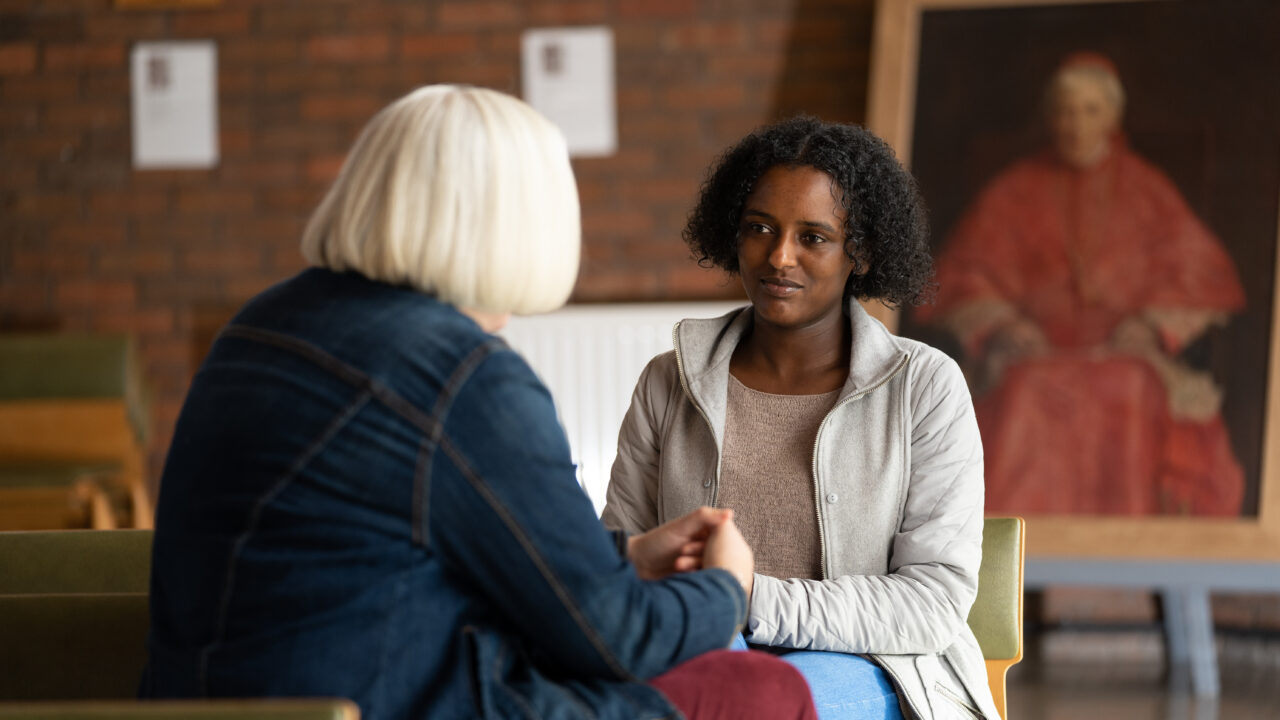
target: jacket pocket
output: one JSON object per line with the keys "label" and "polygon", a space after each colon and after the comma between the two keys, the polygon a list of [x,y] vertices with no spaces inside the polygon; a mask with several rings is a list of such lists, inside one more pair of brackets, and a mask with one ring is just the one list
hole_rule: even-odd
{"label": "jacket pocket", "polygon": [[[935,696],[939,697],[950,707],[959,713],[956,717],[966,720],[982,720],[982,716],[976,708],[971,705],[967,698],[961,698],[955,690],[940,682],[936,682],[934,686]],[[943,717],[939,715],[939,720]]]}
{"label": "jacket pocket", "polygon": [[983,720],[983,716],[964,688],[957,675],[949,668],[944,659],[936,655],[921,655],[916,658],[916,665],[933,713],[934,720]]}

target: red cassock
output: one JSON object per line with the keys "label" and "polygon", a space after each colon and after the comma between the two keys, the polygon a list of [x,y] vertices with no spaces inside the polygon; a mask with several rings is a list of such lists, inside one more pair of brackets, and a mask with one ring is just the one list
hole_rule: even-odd
{"label": "red cassock", "polygon": [[[938,303],[918,309],[920,322],[943,321],[959,336],[975,365],[982,365],[990,336],[1016,316],[1034,321],[1049,342],[1047,351],[1014,361],[982,382],[973,372],[976,408],[986,451],[987,509],[994,512],[1146,515],[1153,514],[1239,515],[1244,476],[1233,453],[1210,378],[1178,362],[1176,353],[1210,324],[1243,307],[1243,291],[1234,266],[1216,236],[1194,215],[1168,177],[1116,140],[1107,159],[1086,171],[1066,166],[1049,152],[1015,163],[986,186],[945,244],[938,265]],[[1117,350],[1110,339],[1125,319],[1145,322],[1161,341],[1145,354]]]}

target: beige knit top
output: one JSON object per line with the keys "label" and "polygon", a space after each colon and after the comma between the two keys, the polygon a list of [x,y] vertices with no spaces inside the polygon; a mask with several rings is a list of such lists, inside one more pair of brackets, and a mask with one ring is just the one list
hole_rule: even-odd
{"label": "beige knit top", "polygon": [[754,553],[756,572],[774,577],[820,579],[822,574],[812,471],[812,455],[818,427],[837,398],[839,390],[817,395],[776,395],[749,389],[730,373],[729,380],[723,457],[716,506],[735,509],[734,519]]}

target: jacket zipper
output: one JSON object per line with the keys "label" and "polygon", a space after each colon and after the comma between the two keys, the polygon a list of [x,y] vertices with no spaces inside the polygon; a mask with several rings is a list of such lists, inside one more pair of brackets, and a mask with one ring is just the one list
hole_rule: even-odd
{"label": "jacket zipper", "polygon": [[823,419],[815,436],[812,454],[812,475],[814,494],[815,508],[820,545],[820,566],[823,580],[830,579],[827,567],[827,559],[825,531],[823,523],[822,502],[821,492],[818,479],[818,452],[819,442],[823,431],[828,421],[840,407],[847,403],[860,398],[878,389],[895,377],[907,363],[908,356],[904,356],[897,366],[878,383],[859,392],[851,395],[836,403]]}
{"label": "jacket zipper", "polygon": [[677,363],[678,375],[682,389],[691,403],[706,423],[716,447],[717,458],[714,483],[712,489],[711,507],[716,507],[721,468],[721,451],[711,421],[692,393],[688,385],[683,364],[678,337],[678,331],[682,322],[677,322],[673,327],[672,333],[673,345]]}

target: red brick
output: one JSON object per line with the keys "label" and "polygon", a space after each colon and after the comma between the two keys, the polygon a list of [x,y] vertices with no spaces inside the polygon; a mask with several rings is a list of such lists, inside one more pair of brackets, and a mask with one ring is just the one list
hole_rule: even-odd
{"label": "red brick", "polygon": [[448,28],[472,28],[483,27],[486,31],[498,26],[518,24],[522,19],[520,8],[517,3],[506,0],[445,0],[438,8],[438,21],[440,26]]}
{"label": "red brick", "polygon": [[313,33],[337,30],[342,27],[342,15],[337,5],[316,6],[320,3],[307,2],[303,4],[271,2],[264,2],[261,6],[258,23],[262,33],[273,36],[294,33]]}
{"label": "red brick", "polygon": [[345,147],[348,141],[344,140],[342,134],[330,127],[318,125],[282,128],[260,128],[255,135],[255,152],[269,152],[294,153],[299,151],[316,152],[332,151],[337,147]]}
{"label": "red brick", "polygon": [[697,192],[700,178],[693,176],[688,177],[674,177],[649,180],[640,180],[624,184],[624,189],[632,200],[637,202],[658,204],[669,203],[681,203],[692,204]]}
{"label": "red brick", "polygon": [[32,161],[43,161],[56,160],[61,162],[74,156],[82,144],[83,130],[50,127],[33,134],[22,133],[5,136],[1,141],[6,154]]}
{"label": "red brick", "polygon": [[486,87],[513,94],[516,93],[519,71],[517,62],[514,58],[509,62],[504,63],[490,62],[474,62],[452,68],[447,81]]}
{"label": "red brick", "polygon": [[751,26],[755,42],[770,48],[783,48],[792,38],[794,21],[789,19],[765,19],[754,22]]}
{"label": "red brick", "polygon": [[522,41],[522,33],[517,29],[497,30],[486,33],[484,52],[489,56],[497,55],[516,63],[521,54]]}
{"label": "red brick", "polygon": [[135,223],[134,228],[133,244],[135,248],[173,252],[175,248],[214,244],[220,237],[218,230],[213,223],[192,221],[188,219],[162,219],[158,220],[141,220]]}
{"label": "red brick", "polygon": [[80,85],[80,94],[85,99],[119,100],[129,98],[131,91],[130,80],[128,72],[121,69],[111,69],[93,68],[79,71]]}
{"label": "red brick", "polygon": [[271,268],[279,272],[283,275],[290,275],[298,272],[306,267],[306,262],[302,255],[299,247],[296,244],[288,247],[278,248],[272,251],[269,264]]}
{"label": "red brick", "polygon": [[602,271],[590,269],[584,265],[580,272],[572,297],[573,302],[615,301],[650,299],[657,295],[660,287],[658,274],[640,267],[633,267],[623,270]]}
{"label": "red brick", "polygon": [[774,91],[772,80],[781,73],[786,57],[781,53],[765,53],[733,54],[716,54],[709,58],[707,69],[707,76],[713,79],[723,76],[734,80],[751,77],[760,79],[759,81],[770,92]]}
{"label": "red brick", "polygon": [[28,106],[5,106],[0,108],[0,128],[7,130],[36,130],[39,126],[40,113],[38,107]]}
{"label": "red brick", "polygon": [[716,299],[741,298],[744,294],[741,284],[737,277],[731,276],[718,268],[704,269],[690,261],[679,266],[666,269],[661,273],[663,292],[660,298],[665,300],[686,299]]}
{"label": "red brick", "polygon": [[127,125],[129,109],[123,100],[109,103],[87,101],[76,104],[59,104],[51,106],[45,113],[45,122],[52,127],[88,128],[121,127]]}
{"label": "red brick", "polygon": [[55,78],[47,76],[14,76],[6,78],[0,85],[0,97],[4,100],[4,104],[25,105],[35,103],[53,103],[77,100],[78,88],[74,78]]}
{"label": "red brick", "polygon": [[224,160],[242,158],[250,154],[253,144],[253,133],[248,130],[221,129],[219,133],[219,146],[220,154]]}
{"label": "red brick", "polygon": [[81,196],[77,193],[37,191],[18,192],[13,209],[17,215],[40,217],[72,217],[80,215],[83,204]]}
{"label": "red brick", "polygon": [[609,180],[585,182],[579,178],[578,185],[579,203],[584,209],[605,207],[609,205],[611,200],[615,195],[615,182]]}
{"label": "red brick", "polygon": [[692,113],[665,113],[655,106],[649,113],[638,112],[619,115],[619,123],[620,141],[624,144],[637,144],[668,148],[696,142],[702,132],[698,116]]}
{"label": "red brick", "polygon": [[739,22],[728,22],[726,23],[701,23],[674,25],[664,32],[662,46],[670,50],[714,50],[718,51],[741,48],[744,44],[748,34],[745,25]]}
{"label": "red brick", "polygon": [[0,44],[0,75],[25,75],[33,72],[36,65],[36,48],[34,43],[26,42]]}
{"label": "red brick", "polygon": [[183,36],[212,37],[228,35],[244,35],[250,30],[250,14],[248,10],[228,11],[179,12],[173,16],[173,29],[176,34]]}
{"label": "red brick", "polygon": [[242,304],[268,288],[286,278],[288,276],[265,275],[263,276],[238,276],[229,279],[226,286],[226,296],[228,300],[237,305]]}
{"label": "red brick", "polygon": [[[225,69],[217,73],[218,97],[224,104],[229,97],[238,97],[251,96],[255,91],[261,72],[254,69]],[[220,116],[225,118],[226,108],[225,103],[220,109]]]}
{"label": "red brick", "polygon": [[347,28],[386,28],[409,29],[427,27],[430,23],[430,11],[426,3],[415,3],[405,6],[370,4],[357,4],[347,9],[343,24]]}
{"label": "red brick", "polygon": [[605,22],[608,16],[607,4],[594,0],[570,2],[563,1],[557,2],[539,2],[531,3],[530,12],[530,20],[533,25],[573,25]]}
{"label": "red brick", "polygon": [[621,25],[614,28],[615,44],[620,53],[629,53],[641,58],[653,55],[657,50],[662,34],[660,26],[652,23],[631,23]]}
{"label": "red brick", "polygon": [[347,87],[346,74],[343,69],[314,67],[298,65],[289,65],[281,67],[267,67],[265,71],[259,70],[259,74],[262,91],[269,94],[294,93],[305,91],[332,90]]}
{"label": "red brick", "polygon": [[135,309],[128,312],[113,311],[95,314],[93,321],[93,329],[100,332],[123,333],[164,337],[173,332],[175,322],[173,310],[165,308]]}
{"label": "red brick", "polygon": [[188,249],[182,253],[180,260],[180,269],[196,274],[207,276],[223,275],[233,277],[243,273],[260,271],[263,266],[263,254],[257,246],[234,244],[225,244],[221,247],[210,249]]}
{"label": "red brick", "polygon": [[382,106],[380,99],[369,94],[345,93],[347,94],[311,96],[304,99],[301,108],[301,113],[304,120],[324,121],[337,120],[366,120],[374,115]]}
{"label": "red brick", "polygon": [[286,185],[296,182],[301,174],[299,161],[292,159],[272,159],[252,158],[247,160],[224,161],[220,168],[221,179],[227,183],[237,185],[262,186],[270,185],[275,186]]}
{"label": "red brick", "polygon": [[206,189],[191,189],[179,191],[176,208],[179,213],[206,214],[249,213],[255,208],[255,196],[253,192],[244,190]]}
{"label": "red brick", "polygon": [[92,216],[108,215],[112,216],[124,214],[131,215],[153,216],[166,214],[170,206],[170,193],[165,190],[151,190],[136,189],[127,191],[105,190],[95,191],[90,197],[90,212]]}
{"label": "red brick", "polygon": [[4,318],[11,313],[19,315],[43,315],[51,309],[50,297],[51,285],[44,279],[6,277],[0,284],[0,318]]}
{"label": "red brick", "polygon": [[696,11],[696,0],[617,0],[617,12],[622,19],[650,18],[675,19],[693,17]]}
{"label": "red brick", "polygon": [[656,150],[651,146],[623,148],[610,156],[595,158],[578,158],[573,161],[575,172],[588,175],[611,175],[615,177],[622,176],[632,178],[649,174],[659,166]]}
{"label": "red brick", "polygon": [[131,277],[162,276],[171,274],[175,266],[174,252],[169,249],[145,250],[133,249],[127,252],[110,252],[100,253],[96,260],[97,271],[109,275],[126,275]]}
{"label": "red brick", "polygon": [[329,184],[337,177],[345,159],[345,154],[332,154],[312,158],[307,161],[305,174],[308,181],[321,184]]}
{"label": "red brick", "polygon": [[477,35],[473,33],[420,33],[401,37],[400,54],[403,59],[410,60],[465,54],[474,52],[478,49]]}
{"label": "red brick", "polygon": [[19,248],[14,250],[11,259],[13,271],[20,276],[33,276],[40,275],[65,277],[70,276],[87,276],[90,270],[90,254],[82,252],[56,252],[49,248],[37,250]]}
{"label": "red brick", "polygon": [[309,60],[319,62],[354,63],[365,62],[382,62],[390,57],[391,42],[387,34],[377,34],[326,36],[312,38],[307,42],[306,55]]}
{"label": "red brick", "polygon": [[40,173],[36,165],[28,163],[24,165],[11,165],[0,172],[0,206],[2,206],[7,193],[3,190],[21,191],[37,185],[41,182]]}
{"label": "red brick", "polygon": [[76,308],[111,308],[132,307],[137,301],[137,289],[134,283],[126,281],[66,281],[58,283],[55,295],[56,302],[61,306]]}
{"label": "red brick", "polygon": [[254,246],[255,250],[261,247],[281,243],[293,244],[299,242],[305,219],[301,215],[256,217],[249,219],[228,221],[225,234],[231,242]]}
{"label": "red brick", "polygon": [[169,37],[169,18],[167,14],[155,13],[98,13],[93,16],[91,21],[83,22],[84,32],[87,37],[94,39],[125,40],[130,41],[142,39],[157,39]]}
{"label": "red brick", "polygon": [[722,84],[713,86],[678,85],[670,86],[663,93],[663,102],[666,107],[677,110],[718,109],[742,106],[745,96],[743,89],[739,84]]}
{"label": "red brick", "polygon": [[583,232],[592,236],[649,235],[653,233],[654,227],[654,221],[651,213],[635,210],[596,210],[584,214],[582,226]]}
{"label": "red brick", "polygon": [[281,66],[290,66],[301,58],[301,41],[291,38],[278,38],[270,36],[239,40],[230,38],[219,42],[219,62],[225,66],[250,65],[260,71],[267,69],[274,70]]}
{"label": "red brick", "polygon": [[127,235],[125,223],[118,221],[104,221],[100,219],[91,221],[79,221],[65,220],[57,222],[50,228],[49,241],[52,245],[75,249],[118,248],[124,245]]}
{"label": "red brick", "polygon": [[117,42],[90,42],[92,43],[58,44],[46,46],[44,53],[44,65],[48,70],[79,69],[99,67],[104,68],[123,68],[125,58],[125,45]]}
{"label": "red brick", "polygon": [[301,214],[309,214],[319,203],[326,189],[322,186],[296,187],[272,189],[261,194],[265,211]]}

